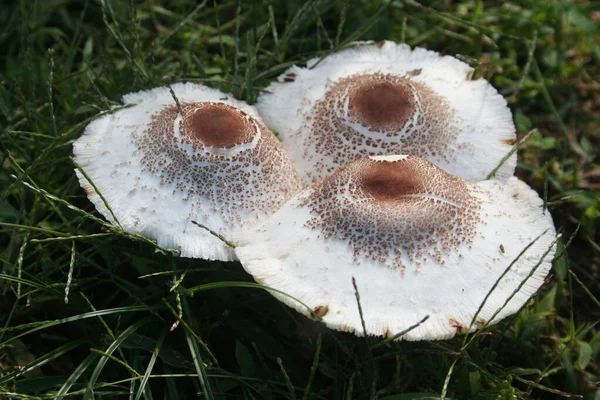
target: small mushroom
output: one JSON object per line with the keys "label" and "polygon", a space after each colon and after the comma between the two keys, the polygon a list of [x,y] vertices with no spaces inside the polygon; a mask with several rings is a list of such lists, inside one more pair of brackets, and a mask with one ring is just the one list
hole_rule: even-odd
{"label": "small mushroom", "polygon": [[[497,321],[517,311],[541,285],[550,268],[554,250],[554,228],[550,215],[542,210],[543,202],[526,184],[513,177],[504,182],[493,180],[471,183],[448,173],[422,158],[411,156],[372,156],[359,159],[317,184],[297,194],[263,224],[237,236],[236,252],[245,269],[260,283],[292,296],[271,292],[281,301],[310,317],[316,309],[327,309],[321,320],[330,328],[354,332],[361,336],[363,332],[352,281],[357,281],[367,334],[390,336],[400,333],[427,316],[428,320],[401,337],[406,340],[443,339],[465,332],[488,293],[499,280],[477,317],[477,321]],[[515,295],[498,314],[493,315],[516,290]],[[499,255],[497,250],[502,243],[506,253]],[[501,277],[516,258],[505,277]]]}
{"label": "small mushroom", "polygon": [[123,102],[132,106],[98,118],[88,125],[83,135],[74,144],[74,159],[91,181],[76,170],[81,185],[100,213],[114,224],[119,223],[125,230],[156,239],[159,245],[180,250],[182,256],[228,261],[236,259],[233,250],[214,235],[192,223],[196,221],[226,238],[238,230],[249,228],[268,217],[299,189],[299,180],[294,165],[276,138],[260,119],[254,108],[219,91],[200,85],[188,83],[171,85],[175,98],[166,87],[124,95]]}
{"label": "small mushroom", "polygon": [[[318,182],[355,159],[366,155],[415,154],[464,179],[475,182],[484,179],[509,152],[516,137],[511,114],[503,97],[485,79],[471,80],[473,69],[455,58],[421,48],[412,49],[406,45],[386,41],[378,43],[363,42],[323,59],[316,58],[308,61],[306,68],[293,66],[259,96],[257,107],[267,125],[279,133],[284,146],[290,153],[305,184]],[[513,175],[517,158],[513,154],[496,173],[497,178],[504,180]]]}

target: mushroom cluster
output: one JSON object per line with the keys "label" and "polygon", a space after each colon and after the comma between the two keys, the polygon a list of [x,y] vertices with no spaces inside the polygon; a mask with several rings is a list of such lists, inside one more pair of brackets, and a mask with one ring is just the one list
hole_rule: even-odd
{"label": "mushroom cluster", "polygon": [[[219,91],[190,83],[125,95],[125,107],[93,121],[73,147],[79,181],[96,208],[113,224],[156,240],[162,246],[177,248],[182,256],[228,261],[240,259],[244,269],[281,301],[310,317],[317,317],[332,329],[411,340],[444,339],[493,323],[519,310],[542,284],[550,268],[556,244],[554,224],[537,193],[513,176],[517,155],[509,156],[516,138],[512,116],[503,97],[484,79],[471,80],[472,68],[457,59],[422,49],[386,41],[378,43],[363,42],[323,59],[311,59],[305,68],[293,66],[259,96],[256,109]],[[235,250],[222,240],[223,236],[236,244]],[[269,128],[280,133],[279,142]],[[495,179],[485,179],[495,169]]]}

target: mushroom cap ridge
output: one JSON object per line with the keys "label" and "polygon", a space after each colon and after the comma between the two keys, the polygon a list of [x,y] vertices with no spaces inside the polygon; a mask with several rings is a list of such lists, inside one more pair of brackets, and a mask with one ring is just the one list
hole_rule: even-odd
{"label": "mushroom cap ridge", "polygon": [[[260,95],[256,105],[263,119],[271,129],[278,132],[284,146],[290,153],[305,184],[318,182],[353,160],[365,155],[414,154],[425,158],[449,172],[469,181],[476,182],[485,178],[511,149],[516,136],[511,113],[504,98],[485,79],[471,80],[473,69],[455,58],[421,48],[412,49],[406,45],[386,41],[381,43],[359,42],[354,46],[333,54],[322,60],[316,58],[309,61],[305,69],[294,65],[283,74]],[[513,154],[498,171],[496,177],[502,181],[513,175],[517,157]],[[382,124],[374,126],[373,121],[383,116]]]}
{"label": "mushroom cap ridge", "polygon": [[[296,195],[262,225],[234,237],[237,242],[236,252],[243,266],[259,283],[286,293],[318,311],[327,327],[363,335],[352,279],[356,279],[368,335],[394,336],[429,315],[429,319],[402,337],[406,340],[446,339],[465,332],[486,295],[505,270],[525,247],[542,235],[514,264],[489,297],[477,318],[477,324],[486,323],[512,294],[551,246],[555,232],[550,214],[542,211],[543,201],[526,184],[513,177],[506,181],[488,180],[475,184],[459,180],[416,156],[362,158],[320,183]],[[429,170],[420,176],[430,181],[409,183],[403,195],[398,194],[401,209],[411,203],[417,209],[408,215],[415,220],[416,227],[401,214],[391,217],[372,215],[373,210],[385,210],[373,206],[375,197],[360,190],[352,192],[365,175],[370,180],[373,173],[361,174],[374,163],[390,163],[395,169]],[[551,266],[553,248],[521,289],[494,319],[494,323],[518,310],[542,284]],[[290,297],[272,291],[276,298],[308,317],[311,312]],[[446,214],[438,228],[422,217],[429,215],[435,218],[435,213]],[[446,184],[459,181],[461,194],[444,192]],[[474,206],[474,212],[451,212],[465,205]],[[378,237],[364,230],[370,221]],[[418,239],[416,229],[424,223],[423,237]],[[346,235],[353,229],[363,238],[357,239]],[[414,237],[414,242],[397,244],[398,239],[404,240]],[[441,235],[441,240],[428,240],[428,235]],[[457,239],[447,236],[462,229]],[[324,221],[337,226],[333,228],[323,226]],[[327,196],[338,198],[331,203]],[[453,231],[442,230],[454,226]]]}
{"label": "mushroom cap ridge", "polygon": [[[75,159],[104,197],[124,229],[154,239],[163,247],[179,249],[182,256],[228,261],[235,260],[235,253],[216,237],[191,222],[196,221],[227,238],[233,232],[257,224],[276,210],[299,189],[299,181],[293,164],[279,142],[263,123],[254,108],[215,89],[191,83],[179,83],[171,86],[180,104],[179,109],[168,88],[164,87],[124,95],[123,102],[132,106],[94,120],[74,144]],[[104,202],[81,173],[76,171],[82,186],[99,212],[112,222],[116,223]]]}

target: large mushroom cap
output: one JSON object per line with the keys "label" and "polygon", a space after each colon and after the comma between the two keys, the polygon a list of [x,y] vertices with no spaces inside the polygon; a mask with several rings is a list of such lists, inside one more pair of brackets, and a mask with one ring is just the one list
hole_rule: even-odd
{"label": "large mushroom cap", "polygon": [[[355,159],[367,155],[415,154],[464,179],[476,182],[485,178],[511,149],[516,136],[511,114],[503,97],[484,79],[471,80],[473,69],[457,59],[420,48],[412,49],[406,45],[387,41],[376,44],[369,42],[358,43],[353,47],[331,55],[323,60],[311,59],[306,68],[292,67],[258,97],[257,107],[268,126],[279,133],[284,146],[291,154],[305,184],[318,182]],[[516,156],[511,156],[495,175],[502,180],[512,176],[516,163]]]}
{"label": "large mushroom cap", "polygon": [[[415,156],[362,157],[323,181],[296,195],[262,225],[238,236],[236,252],[245,269],[260,283],[288,294],[292,297],[272,292],[277,298],[305,315],[311,312],[292,298],[298,299],[319,314],[326,325],[335,329],[363,334],[352,279],[357,281],[367,334],[389,336],[399,334],[428,315],[428,320],[401,338],[409,340],[444,339],[465,332],[491,288],[500,281],[477,316],[477,323],[494,322],[518,310],[541,285],[551,266],[555,230],[550,215],[543,212],[541,198],[524,183],[513,177],[505,182],[490,180],[474,184],[447,173],[425,160]],[[491,319],[524,280],[524,285],[500,312]],[[502,273],[519,257],[501,280]],[[531,244],[522,256],[517,256]]]}
{"label": "large mushroom cap", "polygon": [[[196,221],[226,238],[234,232],[251,227],[273,213],[299,189],[299,182],[295,168],[278,141],[263,123],[253,108],[217,90],[194,84],[172,84],[179,106],[167,87],[124,95],[124,103],[134,105],[102,117],[89,124],[83,135],[74,145],[75,159],[105,199],[118,221],[125,230],[156,239],[159,245],[180,250],[182,256],[229,261],[235,259],[235,254],[219,238],[191,223]],[[117,222],[89,181],[77,171],[82,186],[100,213],[113,223]]]}

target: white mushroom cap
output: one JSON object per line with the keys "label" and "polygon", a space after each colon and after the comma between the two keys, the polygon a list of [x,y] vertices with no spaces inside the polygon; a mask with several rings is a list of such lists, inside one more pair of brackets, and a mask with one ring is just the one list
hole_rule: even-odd
{"label": "white mushroom cap", "polygon": [[[254,226],[274,212],[299,189],[299,180],[294,165],[273,134],[264,125],[254,108],[219,91],[197,84],[186,83],[171,85],[181,107],[181,112],[168,88],[163,87],[124,95],[123,103],[136,105],[102,117],[89,124],[83,135],[74,145],[75,160],[105,199],[123,229],[155,239],[163,247],[179,249],[182,256],[228,261],[236,259],[233,250],[212,234],[191,223],[196,221],[226,238],[236,231]],[[80,183],[99,212],[113,223],[117,223],[91,183],[77,170]]]}
{"label": "white mushroom cap", "polygon": [[[400,338],[408,340],[445,339],[466,331],[491,288],[499,282],[478,315],[474,329],[486,322],[493,323],[518,310],[541,285],[550,268],[554,250],[554,228],[550,214],[543,212],[540,197],[524,183],[513,177],[504,182],[489,180],[474,184],[447,173],[417,156],[380,156],[361,158],[323,181],[296,195],[262,225],[238,236],[236,252],[243,266],[259,283],[287,294],[292,298],[273,291],[275,297],[305,315],[311,311],[291,298],[298,299],[319,315],[329,328],[363,334],[352,278],[356,278],[367,333],[372,335],[395,336],[428,316],[425,322]],[[523,286],[500,312],[493,316],[524,280]],[[502,274],[528,245],[532,244],[501,279]]]}
{"label": "white mushroom cap", "polygon": [[[421,48],[412,49],[407,45],[387,41],[379,43],[364,42],[329,56],[319,63],[317,58],[310,60],[306,68],[292,67],[258,97],[257,107],[267,125],[280,134],[284,147],[290,152],[304,183],[318,182],[355,159],[366,155],[415,154],[464,179],[475,182],[485,179],[511,149],[516,137],[511,114],[503,97],[485,79],[471,80],[473,69],[455,58]],[[513,175],[517,157],[513,154],[495,174],[498,179],[504,180]]]}

